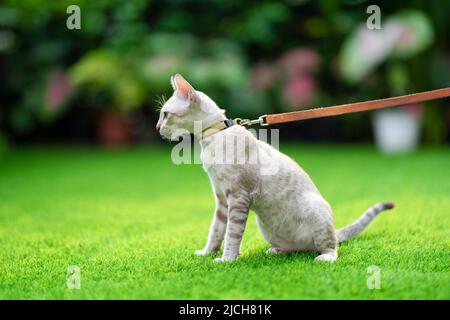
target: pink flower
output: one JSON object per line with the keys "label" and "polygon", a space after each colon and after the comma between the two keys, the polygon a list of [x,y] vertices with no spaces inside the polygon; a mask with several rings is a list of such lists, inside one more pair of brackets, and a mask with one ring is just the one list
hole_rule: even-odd
{"label": "pink flower", "polygon": [[283,99],[289,108],[295,110],[303,108],[311,105],[313,101],[316,91],[316,81],[311,75],[303,74],[290,79],[287,81],[283,88]]}
{"label": "pink flower", "polygon": [[297,75],[305,73],[314,71],[319,68],[321,61],[320,57],[317,52],[310,48],[298,48],[287,52],[281,56],[279,62],[282,69],[289,79]]}
{"label": "pink flower", "polygon": [[391,22],[387,23],[384,29],[376,31],[367,29],[365,26],[360,27],[358,35],[358,40],[360,45],[360,49],[365,57],[368,64],[374,64],[374,65],[378,63],[387,57],[398,40],[402,32],[403,32],[402,27],[399,23]]}
{"label": "pink flower", "polygon": [[275,83],[276,77],[276,73],[274,69],[270,64],[266,63],[258,63],[251,71],[250,77],[251,85],[254,89],[265,90],[271,87]]}
{"label": "pink flower", "polygon": [[50,78],[47,88],[45,96],[45,101],[46,109],[49,111],[55,112],[59,110],[62,105],[67,101],[73,92],[73,88],[71,84],[69,79],[63,71],[58,70],[53,73]]}

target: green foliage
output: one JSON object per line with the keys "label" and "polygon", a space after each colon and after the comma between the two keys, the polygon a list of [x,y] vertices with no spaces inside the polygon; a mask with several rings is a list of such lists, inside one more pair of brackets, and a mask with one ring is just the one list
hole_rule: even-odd
{"label": "green foliage", "polygon": [[[369,1],[316,1],[294,0],[279,2],[266,0],[262,1],[164,1],[160,0],[114,1],[105,0],[89,1],[4,0],[0,8],[0,67],[6,76],[0,88],[0,129],[15,137],[32,132],[34,128],[46,126],[70,109],[85,106],[96,108],[114,108],[125,112],[151,105],[156,96],[170,94],[169,76],[177,72],[182,73],[195,87],[208,93],[233,116],[247,117],[286,110],[286,100],[292,100],[288,111],[321,105],[326,102],[331,104],[348,102],[355,97],[366,99],[384,97],[399,92],[419,91],[448,85],[448,36],[450,8],[433,1],[380,1],[382,29],[394,33],[401,27],[407,36],[397,41],[385,41],[386,48],[371,46],[368,52],[362,50],[358,35],[368,16],[366,12]],[[287,76],[280,68],[283,56],[300,48],[312,51],[320,58],[321,68],[305,77]],[[72,83],[66,83],[65,94],[57,103],[49,106],[52,76],[56,71],[69,78]],[[275,80],[264,88],[255,87],[254,70],[262,63],[269,64],[275,74]],[[81,30],[66,30],[67,5],[77,4],[81,9]],[[445,127],[443,111],[438,111],[439,127]],[[303,90],[305,94],[295,98],[295,93]],[[439,141],[446,139],[441,129]],[[347,126],[347,120],[341,119],[341,126]],[[58,87],[54,82],[54,90],[57,97]],[[369,60],[375,47],[377,54]],[[362,132],[355,132],[353,137],[358,137]],[[367,127],[368,119],[362,120]]]}
{"label": "green foliage", "polygon": [[70,77],[73,83],[77,86],[81,85],[84,92],[88,92],[92,94],[93,104],[100,107],[115,108],[119,110],[125,111],[141,105],[145,96],[144,94],[145,90],[144,86],[135,75],[133,71],[134,65],[130,66],[124,58],[113,52],[104,50],[99,50],[90,52],[79,60],[70,70]]}
{"label": "green foliage", "polygon": [[[264,252],[268,247],[257,231],[254,212],[250,214],[242,246],[242,257],[236,263],[215,264],[212,257],[194,256],[194,251],[203,247],[212,217],[214,205],[208,179],[200,165],[175,166],[170,162],[170,148],[139,149],[116,151],[101,151],[89,149],[24,149],[6,154],[0,160],[0,299],[314,299],[449,299],[450,283],[448,264],[450,257],[448,232],[449,228],[450,184],[449,149],[423,150],[409,155],[386,157],[367,147],[304,146],[295,144],[282,146],[282,150],[301,163],[317,184],[334,209],[336,226],[341,227],[353,222],[366,208],[381,200],[394,200],[398,206],[395,210],[382,213],[362,234],[340,246],[338,261],[333,264],[316,263],[312,252],[267,257]],[[66,285],[67,269],[71,264],[81,267],[81,290],[69,290]],[[377,265],[381,272],[381,290],[367,289],[368,266]]]}
{"label": "green foliage", "polygon": [[1,134],[0,132],[0,155],[2,155],[7,149],[7,144],[5,140]]}
{"label": "green foliage", "polygon": [[287,20],[290,16],[289,8],[281,2],[266,2],[262,1],[260,5],[252,7],[245,11],[240,21],[233,26],[234,27],[231,31],[235,37],[243,42],[264,44],[269,45],[273,42],[278,40],[277,38],[279,35],[274,27],[279,24]]}
{"label": "green foliage", "polygon": [[425,115],[423,121],[424,134],[423,139],[427,144],[436,145],[445,144],[445,137],[447,133],[447,129],[445,125],[445,121],[441,117],[441,113],[439,109],[442,106],[435,102],[431,102],[425,111]]}

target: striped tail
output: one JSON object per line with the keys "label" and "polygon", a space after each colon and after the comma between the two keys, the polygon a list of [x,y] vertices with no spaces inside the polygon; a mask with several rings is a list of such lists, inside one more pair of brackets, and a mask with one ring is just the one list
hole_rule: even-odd
{"label": "striped tail", "polygon": [[377,204],[370,208],[365,212],[353,223],[343,228],[336,231],[337,238],[339,243],[341,243],[357,235],[362,232],[373,219],[382,211],[391,209],[395,206],[393,202],[386,202]]}

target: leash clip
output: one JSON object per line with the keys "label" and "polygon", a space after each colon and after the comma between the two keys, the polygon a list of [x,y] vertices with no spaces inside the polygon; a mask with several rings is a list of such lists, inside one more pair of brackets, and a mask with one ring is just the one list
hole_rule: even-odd
{"label": "leash clip", "polygon": [[266,121],[266,116],[268,115],[263,115],[258,118],[259,119],[253,119],[255,120],[237,118],[233,119],[233,123],[238,125],[245,126],[251,126],[257,124],[258,124],[261,126],[267,126],[268,124]]}

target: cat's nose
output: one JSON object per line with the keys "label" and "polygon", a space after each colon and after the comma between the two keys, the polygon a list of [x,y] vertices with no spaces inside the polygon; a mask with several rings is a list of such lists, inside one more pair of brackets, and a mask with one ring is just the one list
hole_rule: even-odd
{"label": "cat's nose", "polygon": [[156,126],[156,130],[159,131],[161,126],[159,120]]}

